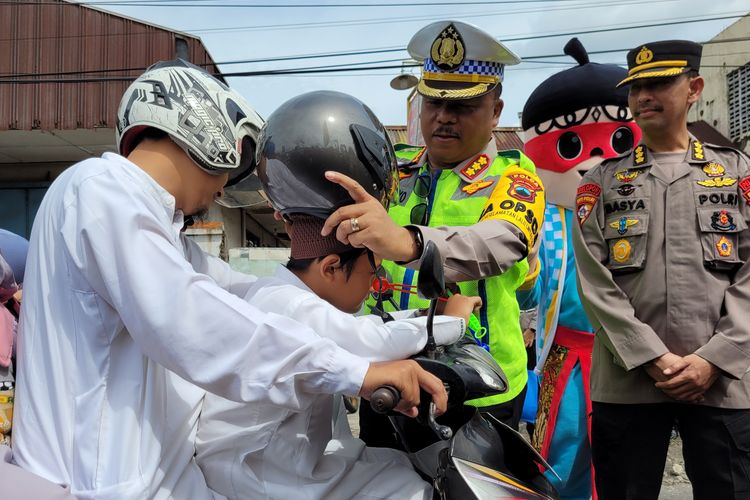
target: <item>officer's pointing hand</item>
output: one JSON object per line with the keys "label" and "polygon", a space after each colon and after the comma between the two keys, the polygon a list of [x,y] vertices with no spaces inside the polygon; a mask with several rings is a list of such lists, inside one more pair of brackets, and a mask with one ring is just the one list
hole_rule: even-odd
{"label": "officer's pointing hand", "polygon": [[411,261],[418,257],[414,240],[411,232],[395,223],[378,200],[369,194],[358,182],[343,174],[329,171],[325,174],[327,179],[340,185],[346,190],[356,203],[342,207],[329,216],[324,225],[321,233],[324,237],[335,230],[337,239],[343,243],[358,247],[366,247],[382,258],[395,261]]}

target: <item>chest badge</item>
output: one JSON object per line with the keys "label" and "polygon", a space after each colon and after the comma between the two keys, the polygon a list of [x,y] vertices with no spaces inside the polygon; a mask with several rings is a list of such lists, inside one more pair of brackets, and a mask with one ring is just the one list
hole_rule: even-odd
{"label": "chest badge", "polygon": [[477,181],[463,187],[461,190],[470,195],[472,195],[478,191],[487,188],[493,184],[493,180],[485,180],[481,181]]}
{"label": "chest badge", "polygon": [[621,239],[614,243],[612,249],[612,255],[614,260],[619,263],[624,263],[628,261],[631,255],[632,248],[629,242],[625,239]]}
{"label": "chest badge", "polygon": [[632,194],[635,190],[636,188],[632,184],[626,183],[627,184],[622,184],[622,185],[615,188],[616,192],[622,196],[628,196]]}
{"label": "chest badge", "polygon": [[725,209],[720,211],[716,211],[712,214],[711,219],[711,227],[717,230],[722,231],[732,231],[737,228],[732,216]]}
{"label": "chest badge", "polygon": [[636,170],[623,170],[615,173],[614,175],[617,180],[624,183],[630,183],[634,181],[638,176],[640,172]]}
{"label": "chest badge", "polygon": [[700,181],[696,181],[698,185],[706,187],[726,187],[734,185],[738,180],[734,178],[722,177],[717,177],[717,178]]}
{"label": "chest badge", "polygon": [[621,217],[617,222],[610,223],[610,227],[617,230],[618,234],[625,235],[630,227],[635,225],[639,223],[639,219],[632,219],[625,217]]}
{"label": "chest badge", "polygon": [[701,168],[708,177],[720,177],[725,174],[726,170],[723,166],[715,162],[710,162],[705,165]]}
{"label": "chest badge", "polygon": [[723,257],[728,257],[731,255],[733,246],[731,242],[725,237],[727,236],[722,236],[716,244],[716,247],[719,255]]}

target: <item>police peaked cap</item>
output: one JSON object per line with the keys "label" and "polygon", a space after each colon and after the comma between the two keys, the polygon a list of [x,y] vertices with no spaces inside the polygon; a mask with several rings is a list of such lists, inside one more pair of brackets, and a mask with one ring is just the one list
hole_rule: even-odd
{"label": "police peaked cap", "polygon": [[531,127],[560,116],[593,106],[609,105],[626,106],[628,92],[625,88],[615,89],[616,85],[627,76],[627,70],[619,66],[611,64],[602,64],[590,62],[586,50],[577,38],[573,38],[564,46],[564,53],[572,57],[578,62],[578,66],[556,73],[541,83],[532,93],[525,104],[522,113],[522,129],[527,130]]}
{"label": "police peaked cap", "polygon": [[617,86],[627,85],[635,80],[647,78],[671,78],[692,70],[699,71],[702,53],[702,46],[695,42],[684,40],[667,40],[645,44],[630,50],[627,54],[628,72],[626,77]]}

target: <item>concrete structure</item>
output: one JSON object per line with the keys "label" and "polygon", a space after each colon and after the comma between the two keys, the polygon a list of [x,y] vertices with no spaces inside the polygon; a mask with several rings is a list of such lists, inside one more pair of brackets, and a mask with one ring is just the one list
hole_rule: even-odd
{"label": "concrete structure", "polygon": [[750,155],[750,14],[743,17],[704,44],[701,73],[706,81],[706,87],[700,100],[694,105],[689,114],[689,121],[705,121],[731,140],[741,149]]}

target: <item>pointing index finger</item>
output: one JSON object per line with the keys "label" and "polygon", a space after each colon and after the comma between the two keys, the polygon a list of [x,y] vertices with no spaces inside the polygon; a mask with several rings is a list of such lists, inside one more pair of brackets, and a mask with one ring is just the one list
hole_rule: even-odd
{"label": "pointing index finger", "polygon": [[324,174],[328,180],[337,183],[347,191],[354,201],[356,203],[368,201],[372,196],[355,180],[339,172],[328,171]]}
{"label": "pointing index finger", "polygon": [[[326,179],[339,185],[344,188],[356,203],[366,202],[373,198],[357,181],[341,173],[328,170],[325,174]],[[327,218],[321,231],[321,236],[326,236],[334,230],[345,218],[339,209],[332,214]]]}

